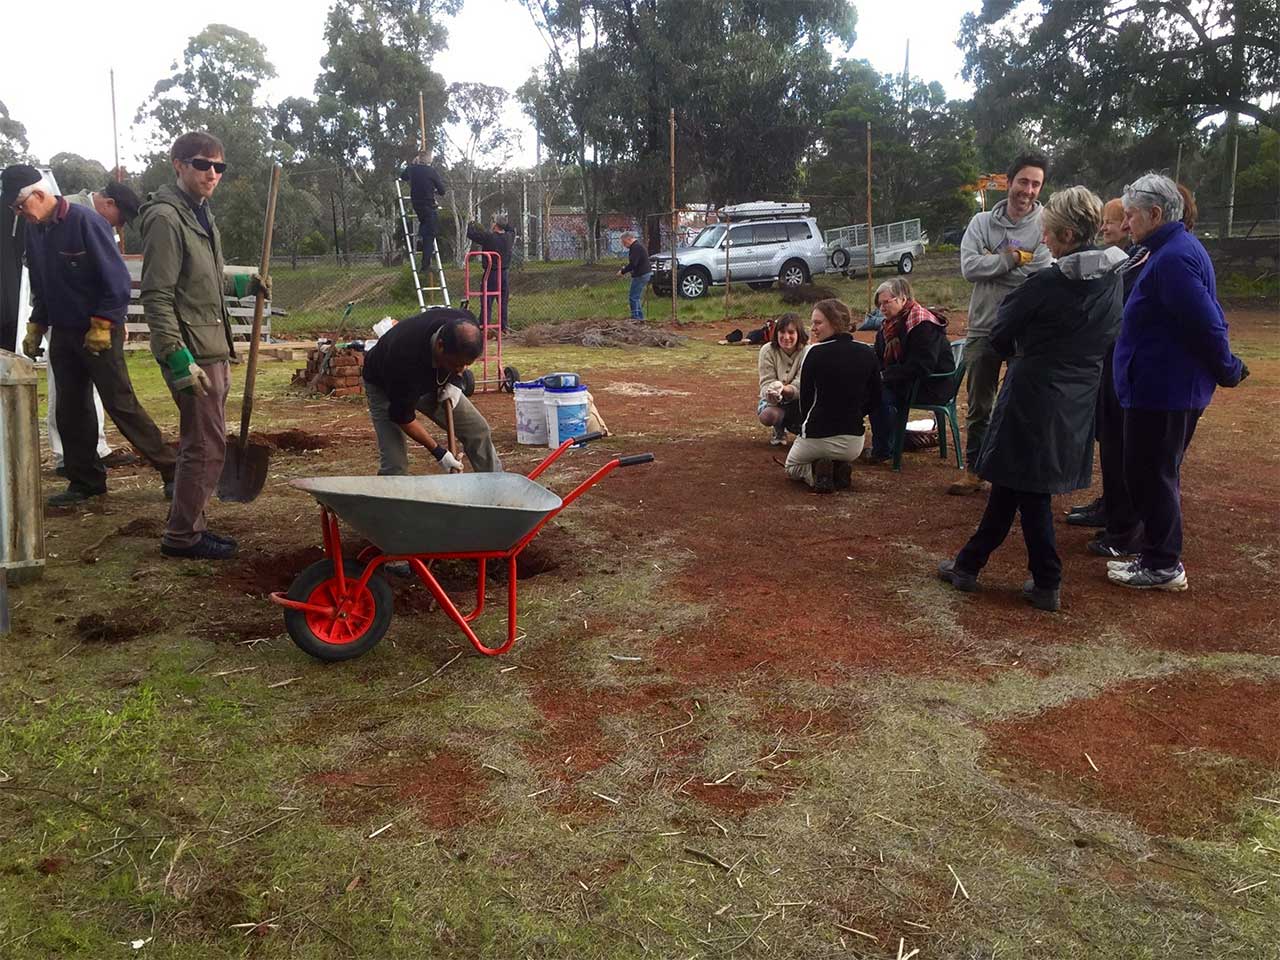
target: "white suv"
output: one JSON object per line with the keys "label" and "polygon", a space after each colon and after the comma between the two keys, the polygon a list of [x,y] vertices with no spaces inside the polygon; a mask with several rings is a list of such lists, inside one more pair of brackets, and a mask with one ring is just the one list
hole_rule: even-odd
{"label": "white suv", "polygon": [[[709,225],[698,234],[691,245],[678,250],[678,289],[681,296],[691,299],[701,297],[714,285],[740,281],[757,290],[768,289],[775,281],[784,287],[798,287],[827,269],[828,259],[823,236],[814,218],[806,216],[809,204],[756,202],[726,207],[719,212],[731,222]],[[663,296],[671,295],[671,255],[662,253],[651,256],[652,285],[656,294]]]}

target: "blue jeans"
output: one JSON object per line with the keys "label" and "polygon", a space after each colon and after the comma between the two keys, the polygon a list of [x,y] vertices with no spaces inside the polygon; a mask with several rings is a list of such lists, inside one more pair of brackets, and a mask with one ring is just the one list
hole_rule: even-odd
{"label": "blue jeans", "polygon": [[632,277],[629,290],[630,319],[644,320],[642,298],[644,290],[651,278],[652,274],[648,273],[644,275]]}
{"label": "blue jeans", "polygon": [[872,455],[878,458],[889,458],[892,454],[892,441],[897,428],[900,411],[898,404],[901,400],[893,389],[886,385],[881,389],[881,398],[879,406],[871,410],[869,415],[872,431]]}

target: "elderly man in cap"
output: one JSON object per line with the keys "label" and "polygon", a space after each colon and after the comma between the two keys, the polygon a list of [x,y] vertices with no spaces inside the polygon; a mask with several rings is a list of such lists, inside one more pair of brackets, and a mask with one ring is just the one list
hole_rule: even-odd
{"label": "elderly man in cap", "polygon": [[[488,231],[484,230],[477,222],[468,225],[467,236],[469,240],[480,245],[482,251],[497,254],[500,259],[499,264],[500,270],[495,270],[491,262],[485,264],[483,289],[490,294],[485,299],[490,300],[495,292],[499,294],[501,331],[505,334],[509,331],[508,310],[509,290],[508,273],[513,253],[514,234],[506,217],[496,217]],[[480,316],[487,317],[490,324],[494,323],[493,303],[482,305]]]}
{"label": "elderly man in cap", "polygon": [[97,212],[54,194],[34,167],[14,164],[0,173],[0,200],[27,222],[26,259],[31,281],[33,309],[22,347],[34,359],[48,330],[50,367],[57,381],[56,420],[63,444],[68,489],[48,499],[51,506],[68,506],[106,493],[106,472],[97,455],[98,423],[92,400],[95,386],[108,413],[126,438],[143,453],[161,475],[167,493],[173,478],[176,458],[135,396],[123,355],[124,323],[130,296],[130,276],[108,224]]}

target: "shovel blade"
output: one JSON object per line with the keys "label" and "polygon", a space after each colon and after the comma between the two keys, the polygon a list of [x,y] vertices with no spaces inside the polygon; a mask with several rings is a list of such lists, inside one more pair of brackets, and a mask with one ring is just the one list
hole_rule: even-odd
{"label": "shovel blade", "polygon": [[216,491],[219,499],[224,502],[248,503],[256,499],[264,487],[268,472],[270,449],[264,445],[251,443],[246,446],[232,444],[227,447],[223,468]]}

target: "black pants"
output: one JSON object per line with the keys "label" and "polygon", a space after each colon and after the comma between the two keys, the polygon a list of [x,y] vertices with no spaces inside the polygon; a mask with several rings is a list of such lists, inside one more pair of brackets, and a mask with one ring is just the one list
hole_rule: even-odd
{"label": "black pants", "polygon": [[432,264],[435,240],[438,233],[438,209],[433,205],[422,202],[414,202],[413,207],[418,220],[420,245],[422,253],[422,265],[421,272],[429,273]]}
{"label": "black pants", "polygon": [[498,270],[489,269],[483,277],[484,288],[491,293],[500,293],[500,298],[486,297],[490,324],[500,324],[503,332],[507,333],[509,329],[508,312],[509,288],[509,279],[507,269]]}
{"label": "black pants", "polygon": [[1141,527],[1141,520],[1128,490],[1124,475],[1124,413],[1115,390],[1112,373],[1114,352],[1114,345],[1105,355],[1097,407],[1096,428],[1102,477],[1104,510],[1106,520],[1105,537],[1108,542],[1119,547],[1126,547],[1138,537]]}
{"label": "black pants", "polygon": [[1028,566],[1037,587],[1054,590],[1060,586],[1062,565],[1056,547],[1050,494],[1021,491],[993,484],[985,510],[977,529],[955,559],[955,567],[965,572],[976,574],[985,566],[989,557],[1008,535],[1016,513],[1020,513],[1023,535],[1028,554]]}
{"label": "black pants", "polygon": [[124,328],[118,324],[113,327],[111,349],[95,356],[83,347],[84,332],[55,325],[50,330],[49,360],[57,385],[55,417],[64,447],[64,464],[70,486],[92,494],[106,491],[106,472],[97,457],[98,421],[92,397],[93,387],[97,388],[106,412],[124,436],[157,469],[165,483],[174,477],[176,452],[164,439],[157,426],[140,404],[133,390],[123,352]]}
{"label": "black pants", "polygon": [[1125,481],[1143,527],[1141,562],[1147,569],[1169,569],[1179,564],[1183,546],[1180,494],[1180,467],[1203,410],[1165,411],[1125,409],[1123,417],[1124,469]]}

